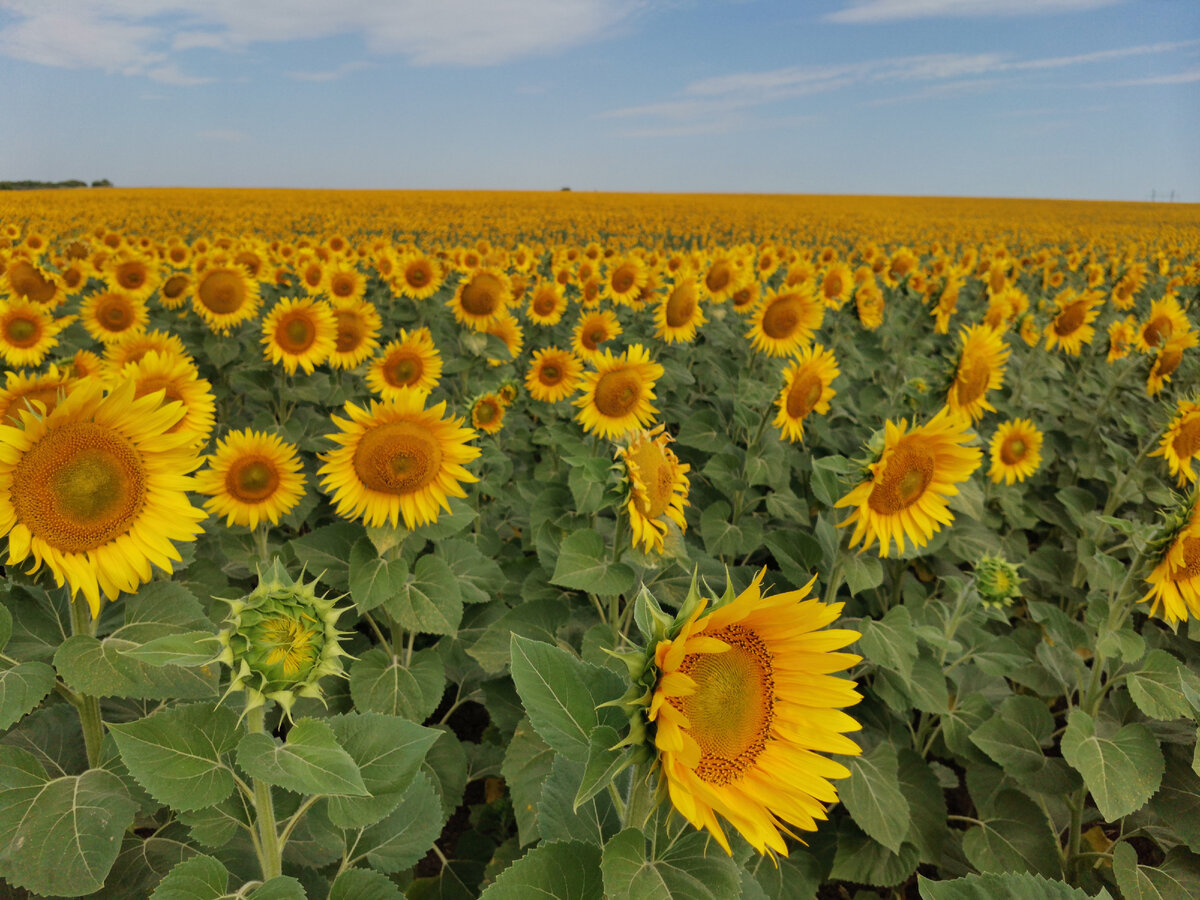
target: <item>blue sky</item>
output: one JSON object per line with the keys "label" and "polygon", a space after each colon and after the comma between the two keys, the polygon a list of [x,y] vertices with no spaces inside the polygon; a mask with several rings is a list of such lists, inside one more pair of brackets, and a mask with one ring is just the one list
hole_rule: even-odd
{"label": "blue sky", "polygon": [[108,178],[120,185],[554,189],[594,190],[1007,196],[1142,200],[1174,190],[1177,201],[1200,202],[1200,2],[1193,0],[743,0],[0,0],[0,179]]}

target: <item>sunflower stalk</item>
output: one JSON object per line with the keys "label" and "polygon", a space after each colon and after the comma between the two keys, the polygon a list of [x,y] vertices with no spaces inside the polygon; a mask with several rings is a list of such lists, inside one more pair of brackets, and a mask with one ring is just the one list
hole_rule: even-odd
{"label": "sunflower stalk", "polygon": [[633,827],[644,830],[647,822],[659,804],[657,779],[651,778],[650,763],[643,762],[634,767],[631,774],[630,786],[624,805],[622,820],[623,828]]}
{"label": "sunflower stalk", "polygon": [[[79,714],[89,768],[99,768],[104,731],[98,697],[89,694],[73,693],[73,699],[69,698]],[[91,617],[89,608],[84,603],[69,600],[71,611],[72,635],[84,634],[95,637],[97,621]]]}
{"label": "sunflower stalk", "polygon": [[[253,784],[255,815],[259,841],[259,860],[265,882],[282,874],[282,845],[278,832],[274,806],[269,784],[255,777]],[[245,715],[247,734],[265,733],[264,720],[264,706],[259,706],[247,711]]]}

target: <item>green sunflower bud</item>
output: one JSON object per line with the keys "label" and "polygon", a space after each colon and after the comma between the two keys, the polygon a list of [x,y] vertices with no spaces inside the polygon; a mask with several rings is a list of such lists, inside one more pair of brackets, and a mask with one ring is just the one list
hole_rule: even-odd
{"label": "green sunflower bud", "polygon": [[313,583],[295,582],[276,559],[268,571],[259,570],[259,586],[243,599],[223,601],[230,605],[230,612],[218,637],[222,649],[219,659],[230,666],[233,673],[227,694],[241,689],[246,692],[246,711],[261,706],[269,699],[276,701],[290,718],[291,709],[298,697],[310,697],[324,701],[318,681],[328,675],[347,677],[341,660],[348,655],[340,647],[340,639],[348,634],[337,629],[336,621],[344,610],[335,608],[337,600],[316,596]]}
{"label": "green sunflower bud", "polygon": [[1009,606],[1016,597],[1021,597],[1019,567],[1000,556],[984,555],[975,566],[975,578],[977,591],[985,605],[996,607]]}

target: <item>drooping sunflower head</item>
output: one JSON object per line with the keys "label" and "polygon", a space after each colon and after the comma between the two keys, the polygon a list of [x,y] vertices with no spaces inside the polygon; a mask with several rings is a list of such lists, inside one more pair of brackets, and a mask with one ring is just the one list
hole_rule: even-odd
{"label": "drooping sunflower head", "polygon": [[505,311],[494,319],[485,329],[485,333],[494,337],[498,337],[504,344],[508,353],[509,359],[488,358],[489,365],[499,366],[518,356],[524,345],[524,334],[516,317]]}
{"label": "drooping sunflower head", "polygon": [[974,569],[975,585],[981,599],[985,605],[999,607],[1010,606],[1015,598],[1021,597],[1019,567],[1002,556],[985,554],[976,564]]}
{"label": "drooping sunflower head", "polygon": [[332,309],[336,324],[335,347],[328,358],[332,368],[353,369],[370,357],[379,347],[378,335],[382,327],[382,319],[373,303],[360,299],[343,303],[334,303]]}
{"label": "drooping sunflower head", "polygon": [[1091,324],[1099,315],[1104,296],[1095,291],[1076,292],[1072,289],[1066,289],[1055,298],[1057,312],[1046,328],[1046,349],[1054,349],[1056,345],[1069,355],[1079,355],[1081,348],[1092,340],[1094,329]]}
{"label": "drooping sunflower head", "polygon": [[1027,479],[1037,471],[1041,464],[1042,434],[1029,419],[1016,419],[1001,423],[992,437],[989,448],[991,463],[989,475],[993,482],[1010,484]]}
{"label": "drooping sunflower head", "polygon": [[227,527],[235,524],[255,528],[261,522],[278,523],[280,517],[291,511],[305,494],[305,481],[296,447],[275,435],[246,429],[229,432],[217,444],[215,452],[208,457],[208,466],[195,475],[196,491],[209,496],[204,505],[212,514],[225,517]]}
{"label": "drooping sunflower head", "polygon": [[1185,351],[1200,344],[1200,338],[1195,331],[1188,330],[1181,333],[1177,333],[1163,343],[1153,361],[1147,380],[1147,394],[1152,397],[1160,393],[1176,372],[1183,361]]}
{"label": "drooping sunflower head", "polygon": [[338,331],[337,320],[328,302],[310,297],[282,299],[263,320],[261,342],[264,347],[264,357],[273,363],[282,365],[289,374],[295,372],[298,367],[311,374],[316,366],[326,361],[335,350]]}
{"label": "drooping sunflower head", "polygon": [[868,330],[876,330],[883,324],[885,305],[885,298],[875,279],[872,278],[863,282],[856,290],[854,294],[856,313],[862,327]]}
{"label": "drooping sunflower head", "polygon": [[883,447],[877,461],[868,466],[870,476],[834,505],[839,508],[852,506],[852,512],[840,526],[856,525],[849,546],[853,547],[862,541],[864,551],[878,540],[880,557],[887,557],[894,537],[898,552],[904,553],[906,537],[916,548],[925,546],[934,533],[953,520],[946,498],[958,493],[956,485],[968,479],[980,463],[982,455],[978,448],[965,445],[973,439],[968,418],[945,407],[927,424],[908,430],[907,419],[897,425],[888,419],[885,429]]}
{"label": "drooping sunflower head", "polygon": [[479,480],[463,467],[482,452],[469,444],[476,432],[463,426],[460,418],[447,417],[445,402],[425,410],[423,393],[403,390],[384,404],[372,401],[368,410],[347,402],[345,409],[349,419],[331,418],[340,431],[326,436],[339,446],[322,457],[325,463],[318,472],[324,476],[322,488],[330,494],[339,515],[349,519],[361,519],[371,528],[389,522],[395,528],[402,518],[407,529],[437,521],[440,508],[450,512],[447,496],[466,497],[460,483]]}
{"label": "drooping sunflower head", "polygon": [[1137,327],[1135,342],[1137,349],[1143,353],[1153,353],[1174,335],[1187,331],[1191,327],[1187,314],[1173,294],[1168,294],[1153,302],[1145,320]]}
{"label": "drooping sunflower head", "polygon": [[633,344],[622,354],[615,356],[607,351],[595,362],[596,370],[584,375],[582,396],[573,402],[581,409],[576,418],[586,432],[599,434],[602,438],[615,438],[648,424],[658,410],[650,403],[655,397],[653,389],[656,381],[664,374],[663,367],[650,359],[648,352],[639,344]]}
{"label": "drooping sunflower head", "polygon": [[1146,549],[1155,567],[1145,579],[1151,588],[1138,602],[1151,601],[1151,615],[1158,614],[1161,604],[1162,614],[1172,627],[1178,622],[1200,616],[1200,516],[1197,505],[1197,494],[1194,489],[1186,499],[1165,514],[1163,523]]}
{"label": "drooping sunflower head", "polygon": [[402,330],[399,339],[388,343],[370,364],[367,374],[368,387],[386,400],[394,398],[404,391],[417,391],[423,396],[428,395],[437,385],[442,373],[442,357],[434,344],[429,329],[422,328],[412,331]]}
{"label": "drooping sunflower head", "polygon": [[152,566],[171,571],[171,561],[181,559],[173,541],[193,541],[202,530],[203,512],[191,506],[186,493],[194,487],[188,473],[199,465],[188,436],[168,433],[184,411],[178,403],[162,403],[159,395],[134,398],[135,383],[126,380],[105,396],[100,379],[84,379],[42,417],[20,410],[21,427],[0,427],[0,535],[8,535],[10,565],[30,560],[33,572],[45,564],[60,587],[66,581],[73,595],[82,591],[95,617],[99,615],[101,593],[112,599],[152,579]]}
{"label": "drooping sunflower head", "polygon": [[544,349],[534,351],[529,371],[526,376],[525,384],[530,396],[537,401],[555,403],[570,396],[578,389],[584,364],[571,351],[552,346]]}
{"label": "drooping sunflower head", "polygon": [[476,398],[471,405],[471,423],[473,427],[489,434],[494,434],[499,432],[503,426],[507,405],[497,393],[486,393]]}
{"label": "drooping sunflower head", "polygon": [[217,637],[221,647],[220,660],[231,667],[232,675],[228,692],[246,691],[245,711],[263,706],[267,700],[275,700],[289,717],[296,700],[304,696],[324,701],[319,681],[326,676],[347,677],[341,660],[348,656],[339,643],[350,633],[337,630],[337,618],[350,607],[336,608],[337,599],[316,596],[314,584],[294,581],[277,558],[268,570],[259,570],[259,584],[251,593],[237,600],[225,600],[231,609]]}
{"label": "drooping sunflower head", "polygon": [[999,333],[987,325],[983,324],[966,327],[961,332],[962,347],[954,379],[947,398],[947,404],[951,410],[964,413],[973,421],[979,421],[985,411],[995,412],[995,408],[987,399],[988,392],[999,389],[1003,383],[1005,366],[1010,352]]}
{"label": "drooping sunflower head", "polygon": [[226,333],[234,326],[255,317],[260,303],[260,284],[249,276],[243,267],[233,264],[208,266],[196,276],[192,289],[192,304],[195,311],[213,332]]}
{"label": "drooping sunflower head", "polygon": [[822,324],[825,313],[825,305],[814,296],[810,286],[806,286],[774,293],[765,298],[753,318],[753,327],[745,336],[752,339],[754,348],[771,356],[785,356],[793,353],[811,342],[816,331]]}
{"label": "drooping sunflower head", "polygon": [[631,527],[633,547],[642,545],[645,552],[662,552],[669,521],[674,522],[681,532],[687,531],[684,510],[688,503],[689,482],[687,475],[691,466],[680,462],[669,446],[670,438],[661,424],[652,431],[637,431],[626,447],[618,449],[617,458],[624,463],[629,486],[629,496],[626,504]]}
{"label": "drooping sunflower head", "polygon": [[7,293],[24,300],[47,307],[56,306],[62,301],[64,294],[63,286],[53,273],[39,267],[33,260],[21,255],[14,255],[5,263],[1,271],[0,286],[5,288]]}
{"label": "drooping sunflower head", "polygon": [[830,410],[830,402],[836,393],[830,385],[840,373],[834,353],[818,344],[814,344],[800,352],[795,361],[783,371],[784,384],[776,402],[778,412],[773,423],[790,442],[797,442],[803,439],[805,419],[811,414],[825,415]]}
{"label": "drooping sunflower head", "polygon": [[1123,319],[1115,319],[1108,325],[1109,348],[1106,360],[1110,364],[1129,355],[1137,336],[1138,331],[1136,321],[1132,316],[1128,316]]}
{"label": "drooping sunflower head", "polygon": [[1180,487],[1197,480],[1197,476],[1191,465],[1200,456],[1200,403],[1193,399],[1185,399],[1179,403],[1175,415],[1167,427],[1158,449],[1148,455],[1152,457],[1161,456],[1166,460],[1171,474],[1175,476]]}
{"label": "drooping sunflower head", "polygon": [[649,658],[640,671],[630,666],[637,683],[630,693],[649,687],[649,704],[642,713],[632,698],[631,737],[651,734],[660,770],[660,782],[675,809],[697,829],[707,829],[727,852],[732,851],[722,823],[731,824],[759,853],[788,855],[783,835],[815,830],[838,795],[831,781],[850,776],[846,768],[821,753],[857,755],[861,749],[845,735],[861,726],[841,709],[861,700],[853,682],[833,675],[861,661],[858,655],[838,651],[859,638],[857,631],[825,628],[838,618],[842,604],[825,604],[808,596],[812,583],[799,590],[765,597],[760,585],[765,570],[736,598],[731,586],[705,615],[709,602],[694,586],[674,622],[644,592],[637,602],[650,610],[638,620],[653,623]]}
{"label": "drooping sunflower head", "polygon": [[670,290],[657,306],[654,313],[655,335],[668,343],[689,342],[695,338],[698,329],[706,320],[700,302],[700,291],[697,281],[690,273],[686,273],[676,279]]}

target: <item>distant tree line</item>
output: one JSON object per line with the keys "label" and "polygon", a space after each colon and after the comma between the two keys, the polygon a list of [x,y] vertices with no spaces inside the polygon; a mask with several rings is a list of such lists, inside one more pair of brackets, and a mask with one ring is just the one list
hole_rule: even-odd
{"label": "distant tree line", "polygon": [[[13,181],[0,181],[0,190],[60,189],[67,188],[85,188],[89,186],[87,182],[75,179],[58,182],[49,182],[29,180]],[[113,187],[112,182],[107,179],[100,179],[91,182],[90,186],[94,188]]]}

